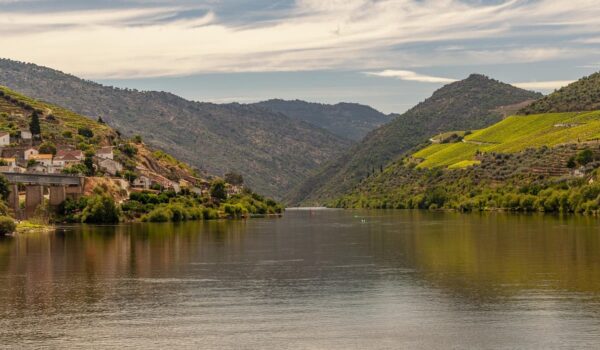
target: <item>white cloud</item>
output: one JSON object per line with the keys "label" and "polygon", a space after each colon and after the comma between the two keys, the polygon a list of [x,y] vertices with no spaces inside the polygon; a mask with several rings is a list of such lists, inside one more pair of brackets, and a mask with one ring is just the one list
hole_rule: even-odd
{"label": "white cloud", "polygon": [[373,76],[395,78],[408,81],[414,81],[428,83],[450,83],[456,81],[456,79],[432,76],[420,74],[412,71],[402,70],[385,70],[378,72],[365,72],[365,74]]}
{"label": "white cloud", "polygon": [[[285,17],[256,24],[228,24],[211,12],[197,18],[172,19],[183,9],[164,7],[42,13],[0,12],[0,46],[4,57],[43,64],[91,78],[183,75],[207,72],[292,71],[315,69],[337,69],[378,70],[392,66],[414,67],[441,64],[470,64],[516,62],[535,62],[585,54],[565,47],[529,47],[492,50],[461,50],[457,42],[476,39],[521,38],[531,35],[554,38],[551,45],[559,46],[556,37],[565,34],[589,37],[600,34],[596,19],[600,17],[600,8],[595,0],[558,1],[554,0],[507,0],[499,4],[483,5],[479,2],[464,3],[458,0],[296,0],[295,6]],[[425,44],[435,42],[437,46],[455,47],[454,51],[436,52],[433,48],[429,55],[412,51],[408,44],[414,43]]]}
{"label": "white cloud", "polygon": [[551,90],[558,89],[562,87],[570,84],[574,82],[573,80],[561,80],[557,81],[543,81],[525,82],[521,82],[513,83],[511,84],[520,88],[534,90]]}

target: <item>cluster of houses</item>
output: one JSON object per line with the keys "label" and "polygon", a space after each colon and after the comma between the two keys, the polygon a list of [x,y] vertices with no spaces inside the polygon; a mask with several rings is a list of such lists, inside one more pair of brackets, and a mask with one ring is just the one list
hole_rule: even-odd
{"label": "cluster of houses", "polygon": [[[85,158],[84,152],[65,146],[58,146],[55,154],[48,154],[40,153],[39,146],[35,146],[31,132],[27,129],[21,129],[20,138],[15,142],[11,143],[10,133],[0,131],[0,172],[59,174],[71,166],[84,163]],[[193,178],[187,179],[182,179],[177,183],[159,174],[150,171],[143,166],[138,165],[136,169],[137,176],[131,182],[132,188],[149,189],[156,185],[162,189],[171,189],[179,192],[183,186],[199,193],[206,192],[209,186],[209,182],[203,181],[198,186],[198,179]],[[107,146],[97,149],[93,158],[96,168],[105,174],[111,176],[118,176],[123,173],[123,165],[114,158],[113,146]]]}

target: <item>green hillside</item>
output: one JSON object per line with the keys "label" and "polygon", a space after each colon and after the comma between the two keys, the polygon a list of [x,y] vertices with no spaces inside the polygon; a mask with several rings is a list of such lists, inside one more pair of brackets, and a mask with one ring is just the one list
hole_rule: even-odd
{"label": "green hillside", "polygon": [[[600,110],[510,116],[489,127],[469,132],[439,135],[431,139],[429,145],[406,157],[391,164],[382,171],[371,175],[349,194],[330,202],[330,206],[341,207],[450,209],[465,211],[480,210],[541,211],[546,212],[570,212],[600,214]],[[590,78],[584,78],[582,83],[572,84],[578,89],[568,90],[574,100],[585,101],[594,94],[595,87],[589,85]],[[566,90],[556,92],[545,99],[547,110],[563,109],[563,97]],[[592,106],[600,101],[598,96],[580,107]]]}
{"label": "green hillside", "polygon": [[424,160],[416,166],[427,168],[455,166],[462,161],[462,165],[468,165],[468,161],[476,161],[479,152],[514,153],[529,148],[538,148],[544,146],[550,147],[566,143],[576,143],[600,139],[600,111],[588,112],[551,113],[523,116],[512,116],[490,127],[476,131],[469,135],[465,136],[462,142],[447,144],[434,144],[415,153],[412,158]]}
{"label": "green hillside", "polygon": [[522,109],[519,114],[531,114],[565,112],[600,110],[600,72],[587,76],[565,87],[563,87],[551,94]]}
{"label": "green hillside", "polygon": [[375,169],[385,166],[428,140],[432,135],[455,130],[469,130],[483,128],[500,121],[508,110],[513,110],[513,106],[525,104],[541,97],[541,94],[523,90],[474,73],[466,79],[445,86],[434,92],[432,96],[403,114],[398,116],[391,122],[371,132],[360,142],[340,157],[328,164],[307,180],[287,197],[288,202],[298,204],[311,205],[320,204],[352,190]]}

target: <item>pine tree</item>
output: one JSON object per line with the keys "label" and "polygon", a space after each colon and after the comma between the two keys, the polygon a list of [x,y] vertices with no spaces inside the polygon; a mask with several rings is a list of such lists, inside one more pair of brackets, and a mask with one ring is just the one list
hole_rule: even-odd
{"label": "pine tree", "polygon": [[31,120],[29,125],[30,131],[33,135],[39,135],[41,134],[41,130],[38,112],[34,111],[31,116]]}

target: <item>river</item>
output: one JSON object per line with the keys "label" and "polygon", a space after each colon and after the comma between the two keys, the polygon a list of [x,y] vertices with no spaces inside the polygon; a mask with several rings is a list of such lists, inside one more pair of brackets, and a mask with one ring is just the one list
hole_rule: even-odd
{"label": "river", "polygon": [[470,214],[414,211],[362,211],[318,210],[310,211],[289,211],[281,218],[175,224],[137,224],[113,226],[76,226],[59,228],[57,232],[0,238],[0,347],[102,348],[279,349],[395,349],[502,348],[511,349],[592,348],[600,345],[600,226],[597,218],[578,216],[515,215],[498,213]]}

